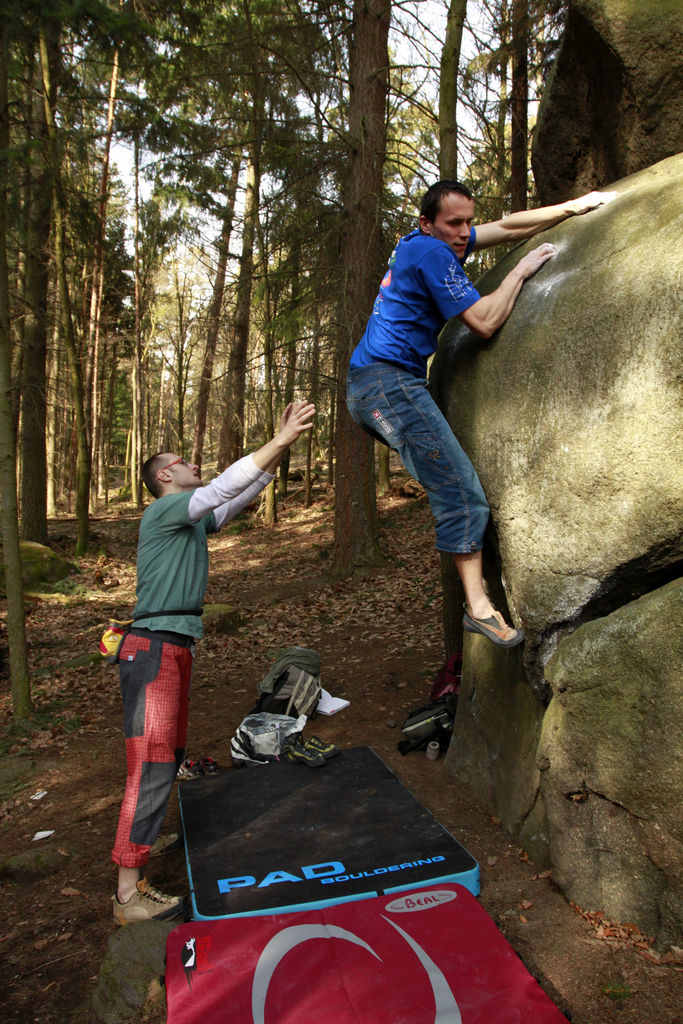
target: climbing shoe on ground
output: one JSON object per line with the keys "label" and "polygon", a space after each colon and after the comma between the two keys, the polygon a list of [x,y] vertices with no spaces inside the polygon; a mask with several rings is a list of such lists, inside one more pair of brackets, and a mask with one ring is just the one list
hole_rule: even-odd
{"label": "climbing shoe on ground", "polygon": [[152,846],[149,854],[150,858],[157,857],[176,849],[180,847],[182,843],[180,836],[176,833],[160,834]]}
{"label": "climbing shoe on ground", "polygon": [[187,758],[180,766],[176,776],[179,781],[187,781],[201,777],[203,774],[200,762],[193,761]]}
{"label": "climbing shoe on ground", "polygon": [[476,619],[470,615],[465,603],[464,607],[463,626],[466,631],[483,635],[496,645],[504,647],[513,647],[522,643],[525,635],[522,631],[506,625],[501,614],[496,610],[493,616],[483,619]]}
{"label": "climbing shoe on ground", "polygon": [[134,922],[153,919],[163,920],[184,916],[184,898],[165,894],[154,888],[148,883],[147,879],[140,879],[137,883],[136,890],[125,903],[120,903],[117,894],[112,897],[114,919],[120,925],[126,925]]}
{"label": "climbing shoe on ground", "polygon": [[287,747],[284,755],[287,760],[293,763],[304,764],[311,768],[325,765],[325,758],[319,751],[310,749],[304,744],[299,735],[297,738],[291,741]]}
{"label": "climbing shoe on ground", "polygon": [[329,743],[325,742],[316,736],[312,736],[304,740],[304,747],[309,750],[321,754],[326,760],[338,754],[339,748]]}
{"label": "climbing shoe on ground", "polygon": [[208,775],[217,774],[219,770],[219,764],[211,757],[207,757],[199,760],[199,766],[203,774]]}

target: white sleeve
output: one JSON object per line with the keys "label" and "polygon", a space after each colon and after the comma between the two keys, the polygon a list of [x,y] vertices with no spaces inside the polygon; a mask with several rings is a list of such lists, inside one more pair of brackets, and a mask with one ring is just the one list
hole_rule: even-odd
{"label": "white sleeve", "polygon": [[213,510],[217,529],[240,512],[274,479],[273,475],[259,469],[250,454],[234,463],[208,484],[197,488],[191,496],[188,506],[189,519],[196,523]]}

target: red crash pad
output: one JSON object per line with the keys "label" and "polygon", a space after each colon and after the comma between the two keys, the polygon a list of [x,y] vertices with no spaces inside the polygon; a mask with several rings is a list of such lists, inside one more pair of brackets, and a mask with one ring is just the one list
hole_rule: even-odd
{"label": "red crash pad", "polygon": [[439,885],[308,911],[183,924],[168,936],[166,974],[169,1024],[321,1024],[482,1024],[566,1024],[566,1020],[529,973],[472,893],[456,883]]}

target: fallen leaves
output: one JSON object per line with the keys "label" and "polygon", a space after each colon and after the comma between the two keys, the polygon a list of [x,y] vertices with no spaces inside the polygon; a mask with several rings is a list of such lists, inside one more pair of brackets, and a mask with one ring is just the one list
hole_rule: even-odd
{"label": "fallen leaves", "polygon": [[41,730],[33,735],[29,743],[29,747],[32,749],[42,749],[51,745],[53,738],[52,730]]}
{"label": "fallen leaves", "polygon": [[652,949],[653,939],[644,935],[636,924],[630,922],[620,923],[610,921],[605,915],[604,911],[587,911],[574,902],[570,901],[571,908],[593,926],[596,938],[609,943],[614,949],[632,949],[642,957],[650,962],[658,965],[675,964],[683,964],[683,951],[671,946],[670,952],[664,953]]}

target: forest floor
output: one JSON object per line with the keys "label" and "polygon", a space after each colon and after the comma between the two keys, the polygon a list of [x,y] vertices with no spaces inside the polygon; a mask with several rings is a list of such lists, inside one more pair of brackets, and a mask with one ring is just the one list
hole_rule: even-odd
{"label": "forest floor", "polygon": [[[421,491],[397,474],[390,494],[379,501],[385,566],[365,576],[336,583],[328,574],[333,545],[333,495],[323,487],[316,491],[314,504],[307,510],[296,493],[281,506],[279,522],[269,528],[244,515],[210,542],[211,566],[207,603],[225,602],[241,610],[242,622],[229,636],[211,631],[198,646],[187,753],[192,760],[212,755],[225,771],[230,770],[229,738],[253,704],[257,684],[280,649],[297,644],[319,650],[324,686],[331,694],[349,699],[350,706],[332,717],[315,719],[315,732],[341,747],[371,746],[400,780],[480,863],[481,903],[542,987],[575,1024],[683,1024],[683,976],[670,955],[658,953],[632,928],[570,906],[553,883],[444,766],[416,752],[402,758],[396,747],[407,711],[428,701],[432,682],[443,661],[440,576],[429,509]],[[21,733],[5,728],[0,738],[0,866],[9,856],[30,855],[43,843],[42,873],[32,878],[29,865],[19,881],[0,875],[3,909],[0,942],[0,983],[5,1024],[84,1022],[108,939],[115,930],[110,902],[115,872],[109,858],[125,776],[121,708],[116,669],[104,664],[67,668],[73,658],[95,650],[109,617],[128,618],[134,602],[136,541],[139,517],[132,507],[121,506],[93,519],[94,556],[82,559],[66,595],[29,599],[27,615],[36,721]],[[151,862],[150,879],[158,887],[181,893],[187,881],[182,850]],[[72,558],[76,523],[66,518],[50,522],[51,544]],[[7,670],[0,680],[0,706],[5,724],[11,719]],[[172,797],[165,831],[179,829],[177,801]],[[40,830],[55,832],[46,839],[34,840]],[[156,1008],[152,1019],[165,1020],[163,1008]]]}

